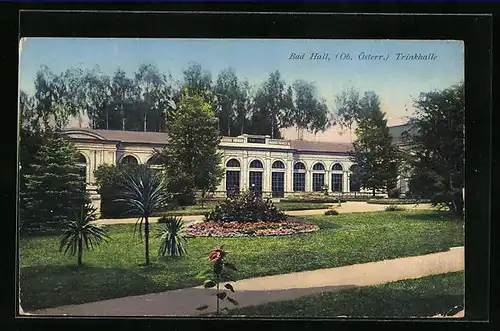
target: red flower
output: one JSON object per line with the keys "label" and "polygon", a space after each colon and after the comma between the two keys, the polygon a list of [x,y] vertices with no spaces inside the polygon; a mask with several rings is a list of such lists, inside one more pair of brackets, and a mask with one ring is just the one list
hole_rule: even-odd
{"label": "red flower", "polygon": [[218,261],[220,259],[221,255],[221,253],[216,251],[212,251],[208,256],[209,259],[213,262]]}

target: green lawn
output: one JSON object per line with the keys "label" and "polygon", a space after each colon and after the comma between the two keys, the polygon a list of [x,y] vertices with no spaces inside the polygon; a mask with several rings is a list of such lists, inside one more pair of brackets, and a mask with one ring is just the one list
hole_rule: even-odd
{"label": "green lawn", "polygon": [[248,307],[230,311],[230,316],[243,315],[255,317],[261,316],[266,317],[333,317],[337,316],[360,317],[418,317],[433,316],[438,314],[445,315],[452,315],[463,309],[464,295],[464,271],[393,282],[375,286],[362,287],[302,297],[294,300],[268,303],[263,305]]}
{"label": "green lawn", "polygon": [[[437,212],[427,211],[405,211],[398,212],[352,213],[335,216],[303,216],[305,220],[317,224],[320,228],[318,232],[285,237],[225,238],[191,238],[186,245],[188,254],[181,258],[158,258],[156,254],[159,244],[157,239],[151,239],[151,258],[153,265],[149,267],[137,266],[144,262],[143,244],[133,235],[134,224],[108,226],[112,241],[84,254],[84,266],[78,270],[75,266],[77,257],[63,256],[58,250],[58,236],[43,236],[24,238],[20,241],[21,291],[22,307],[27,310],[88,302],[126,296],[135,295],[201,285],[201,281],[194,277],[209,266],[207,255],[212,248],[224,244],[230,253],[230,257],[239,270],[238,279],[347,265],[400,257],[418,255],[445,250],[450,247],[464,245],[463,222],[452,221]],[[152,224],[153,233],[163,225]]]}

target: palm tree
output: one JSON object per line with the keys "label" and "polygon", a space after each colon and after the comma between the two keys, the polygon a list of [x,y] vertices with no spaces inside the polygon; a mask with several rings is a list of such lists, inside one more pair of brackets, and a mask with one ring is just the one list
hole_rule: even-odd
{"label": "palm tree", "polygon": [[79,268],[82,264],[83,250],[84,244],[87,250],[88,249],[107,241],[109,238],[105,230],[96,224],[92,223],[96,218],[96,208],[92,206],[88,201],[82,207],[75,215],[73,219],[64,223],[65,230],[61,237],[59,250],[62,251],[64,248],[64,254],[69,252],[73,256],[78,252],[78,257],[77,264]]}
{"label": "palm tree", "polygon": [[128,173],[124,173],[121,183],[119,183],[123,190],[123,197],[114,201],[122,201],[131,208],[125,213],[132,213],[139,216],[136,226],[139,225],[139,233],[142,239],[142,226],[144,222],[145,247],[146,265],[150,265],[149,252],[149,219],[152,214],[163,206],[168,199],[165,182],[161,174],[154,171],[146,165],[139,165]]}

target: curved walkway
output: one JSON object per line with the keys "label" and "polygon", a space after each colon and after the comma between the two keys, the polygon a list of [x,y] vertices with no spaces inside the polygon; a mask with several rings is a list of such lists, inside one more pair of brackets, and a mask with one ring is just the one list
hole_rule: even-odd
{"label": "curved walkway", "polygon": [[[341,213],[365,212],[384,211],[388,205],[374,204],[369,204],[365,202],[347,202],[338,207],[334,203],[332,206]],[[123,218],[121,219],[101,219],[94,221],[98,224],[108,225],[111,224],[129,224],[137,222],[137,218]],[[310,210],[306,210],[286,211],[286,214],[292,216],[319,215],[323,214],[328,209],[314,209]],[[400,207],[411,210],[423,210],[432,208],[431,204],[422,204],[416,205],[412,204],[410,205],[399,205]],[[182,216],[182,218],[188,225],[203,220],[204,216],[202,215],[192,215],[188,216]],[[157,222],[160,217],[151,217],[149,222]]]}
{"label": "curved walkway", "polygon": [[[240,280],[232,283],[237,292],[228,294],[239,302],[238,307],[257,305],[275,301],[289,300],[308,295],[325,292],[332,292],[347,288],[373,285],[412,278],[418,278],[431,275],[464,270],[464,247],[456,247],[444,252],[347,266]],[[205,305],[210,306],[203,313],[211,313],[215,311],[215,291],[197,287],[144,295],[127,297],[77,305],[72,305],[36,311],[31,313],[37,315],[101,316],[195,316],[200,314],[195,308]],[[235,308],[224,299],[220,308]]]}

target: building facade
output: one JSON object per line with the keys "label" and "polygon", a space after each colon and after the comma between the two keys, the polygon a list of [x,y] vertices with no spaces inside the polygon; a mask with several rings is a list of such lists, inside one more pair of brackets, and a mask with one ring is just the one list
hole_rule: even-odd
{"label": "building facade", "polygon": [[[237,137],[222,137],[219,149],[223,156],[223,165],[225,169],[225,175],[215,192],[215,196],[223,196],[234,190],[246,189],[262,192],[263,196],[286,197],[305,192],[328,192],[333,195],[351,192],[350,177],[352,164],[346,151],[352,148],[352,144],[294,140],[272,139],[268,136],[241,135]],[[156,165],[152,156],[155,149],[160,149],[168,143],[167,133],[108,130],[70,129],[64,131],[63,135],[74,142],[80,153],[80,164],[85,173],[87,188],[97,205],[99,198],[95,184],[94,171],[102,164],[130,163]]]}

